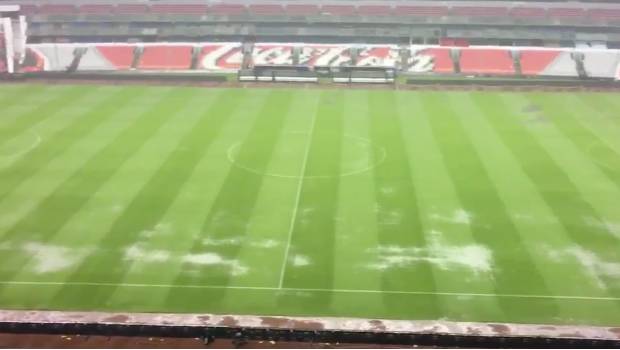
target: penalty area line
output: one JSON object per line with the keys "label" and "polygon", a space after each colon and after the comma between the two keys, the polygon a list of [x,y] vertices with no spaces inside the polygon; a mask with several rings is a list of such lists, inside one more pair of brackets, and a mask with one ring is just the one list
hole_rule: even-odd
{"label": "penalty area line", "polygon": [[0,285],[52,286],[73,286],[96,287],[144,288],[168,288],[172,289],[176,288],[191,289],[221,289],[259,291],[290,292],[305,292],[365,294],[389,294],[412,295],[443,296],[466,297],[499,298],[532,299],[550,299],[573,300],[590,300],[613,301],[620,301],[620,297],[571,296],[567,295],[546,295],[524,294],[503,294],[481,293],[445,292],[404,291],[349,289],[330,289],[308,288],[268,287],[234,286],[198,285],[149,284],[133,283],[109,283],[87,282],[53,282],[31,281],[0,281]]}

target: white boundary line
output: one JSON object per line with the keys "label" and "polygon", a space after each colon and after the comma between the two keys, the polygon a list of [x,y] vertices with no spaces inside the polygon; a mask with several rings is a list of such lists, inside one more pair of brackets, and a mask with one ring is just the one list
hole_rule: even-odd
{"label": "white boundary line", "polygon": [[400,291],[390,290],[386,291],[378,290],[350,289],[336,289],[302,288],[268,287],[232,286],[200,285],[149,284],[133,283],[108,283],[86,282],[52,282],[30,281],[0,281],[0,285],[53,286],[79,286],[102,287],[150,288],[174,288],[197,289],[221,289],[267,291],[302,292],[348,293],[383,294],[418,295],[439,296],[470,297],[497,298],[532,299],[548,299],[581,300],[620,301],[620,297],[604,297],[582,296],[556,295],[516,294],[469,293],[453,292],[435,292],[413,291]]}
{"label": "white boundary line", "polygon": [[[267,172],[256,170],[250,167],[245,166],[236,161],[235,157],[233,156],[234,152],[238,149],[242,142],[238,142],[229,147],[227,151],[227,157],[229,162],[233,165],[239,168],[254,174],[262,176],[268,176],[277,178],[292,179],[298,179],[302,177],[305,179],[322,179],[351,176],[367,172],[377,167],[384,162],[387,157],[387,151],[382,147],[375,146],[370,140],[360,137],[344,134],[344,137],[358,140],[366,143],[380,151],[381,155],[380,159],[376,162],[365,168],[345,172],[335,175],[311,175],[307,176],[289,175]],[[307,135],[307,133],[297,132],[289,132],[302,135]]]}
{"label": "white boundary line", "polygon": [[301,197],[301,193],[307,164],[312,142],[316,120],[317,110],[313,114],[311,126],[308,135],[308,140],[301,169],[294,206],[289,226],[287,242],[283,261],[282,263],[279,281],[278,288],[282,290],[286,267],[288,261],[291,242]]}

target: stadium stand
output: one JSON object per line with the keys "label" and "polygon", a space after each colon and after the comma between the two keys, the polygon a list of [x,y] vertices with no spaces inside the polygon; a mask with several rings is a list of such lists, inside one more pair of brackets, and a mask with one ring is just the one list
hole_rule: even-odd
{"label": "stadium stand", "polygon": [[549,8],[548,13],[550,18],[559,18],[563,19],[572,18],[580,18],[584,17],[585,13],[584,9],[580,7],[576,7],[566,8],[563,7],[559,8]]}
{"label": "stadium stand", "polygon": [[315,15],[320,12],[318,5],[304,4],[287,4],[285,10],[286,14],[293,16],[304,16]]}
{"label": "stadium stand", "polygon": [[114,9],[114,5],[104,4],[86,4],[78,7],[78,12],[84,14],[109,14],[113,13]]}
{"label": "stadium stand", "polygon": [[538,74],[542,76],[575,77],[579,76],[577,71],[575,62],[571,56],[571,52],[567,51],[561,51],[550,64]]}
{"label": "stadium stand", "polygon": [[121,14],[135,15],[136,14],[144,14],[148,12],[149,12],[149,6],[145,4],[118,4],[116,7],[116,13]]}
{"label": "stadium stand", "polygon": [[353,16],[357,14],[356,8],[354,6],[350,5],[328,5],[326,4],[321,6],[321,12],[322,14],[326,14],[340,16]]}
{"label": "stadium stand", "polygon": [[607,21],[605,20],[620,20],[620,9],[604,8],[593,8],[588,10],[588,16],[590,19]]}
{"label": "stadium stand", "polygon": [[137,45],[133,44],[112,44],[108,45],[102,44],[104,45],[98,45],[95,47],[99,54],[113,67],[118,70],[123,70],[130,69],[134,58],[134,51]]}
{"label": "stadium stand", "polygon": [[460,62],[461,72],[467,74],[488,74],[507,75],[514,74],[515,72],[512,58],[508,49],[488,48],[481,49],[475,48],[469,48],[461,50]]}
{"label": "stadium stand", "polygon": [[[419,73],[483,75],[497,75],[502,76],[519,74],[531,76],[569,77],[617,79],[620,65],[620,50],[585,48],[581,49],[518,47],[450,47],[415,45],[405,48],[394,45],[255,43],[245,67],[264,67],[257,76],[266,76],[275,81],[277,76],[287,79],[315,77],[301,74],[303,67],[310,70],[325,68],[331,70],[335,68],[347,69],[342,77],[352,83],[352,78],[371,79],[377,74],[375,70],[397,69],[410,73]],[[241,68],[245,58],[241,50],[242,42],[192,44],[149,43],[139,44],[115,43],[29,44],[21,71],[25,72],[48,71],[112,71],[133,69],[140,70],[190,70],[238,72]],[[297,75],[287,72],[287,67],[296,67]],[[402,55],[403,50],[410,52],[406,56]]]}
{"label": "stadium stand", "polygon": [[230,16],[231,15],[241,15],[246,13],[246,6],[239,4],[225,4],[221,3],[210,6],[208,11],[213,14]]}
{"label": "stadium stand", "polygon": [[207,11],[207,5],[199,4],[184,4],[181,3],[177,4],[155,4],[151,5],[151,12],[159,14],[205,14]]}
{"label": "stadium stand", "polygon": [[616,74],[617,68],[620,62],[619,59],[619,55],[617,51],[585,51],[583,60],[584,64],[585,72],[589,77],[600,78],[614,78]]}
{"label": "stadium stand", "polygon": [[137,68],[147,70],[185,70],[190,69],[191,65],[193,46],[187,45],[150,45],[145,47],[139,64]]}
{"label": "stadium stand", "polygon": [[203,70],[237,71],[241,66],[242,59],[241,44],[239,43],[219,43],[217,44],[207,44],[203,46],[199,55],[197,68]]}
{"label": "stadium stand", "polygon": [[38,12],[42,14],[50,15],[57,14],[73,14],[77,12],[77,8],[73,5],[59,4],[43,4],[38,8]]}
{"label": "stadium stand", "polygon": [[292,50],[292,46],[288,45],[281,45],[257,44],[254,48],[252,55],[252,61],[254,65],[293,65]]}
{"label": "stadium stand", "polygon": [[277,4],[250,4],[248,8],[248,12],[253,15],[280,15],[284,13],[284,9],[281,5]]}
{"label": "stadium stand", "polygon": [[531,76],[539,75],[543,72],[545,68],[551,64],[558,56],[562,52],[559,50],[552,50],[530,49],[524,49],[520,51],[520,55],[521,73],[524,75],[533,75]]}
{"label": "stadium stand", "polygon": [[412,58],[406,70],[410,72],[419,73],[454,73],[454,65],[450,53],[451,49],[438,47],[432,48],[414,48],[412,50]]}
{"label": "stadium stand", "polygon": [[390,6],[382,5],[362,5],[358,6],[357,11],[360,15],[371,16],[388,16],[392,15],[392,9]]}
{"label": "stadium stand", "polygon": [[452,14],[458,16],[479,16],[502,17],[507,16],[508,12],[508,7],[498,7],[476,6],[453,6],[452,9]]}
{"label": "stadium stand", "polygon": [[428,16],[437,17],[446,16],[449,12],[449,8],[446,6],[396,6],[394,10],[394,14],[400,16]]}
{"label": "stadium stand", "polygon": [[518,6],[510,9],[509,13],[511,17],[520,18],[543,18],[547,16],[547,12],[545,8],[535,7]]}
{"label": "stadium stand", "polygon": [[[78,67],[78,71],[113,71],[119,69],[104,56],[97,47],[93,45],[94,46],[88,46],[80,61],[80,63]],[[133,60],[133,49],[132,47],[131,57],[129,61]]]}
{"label": "stadium stand", "polygon": [[34,51],[44,60],[44,71],[67,71],[71,65],[75,57],[74,52],[78,48],[74,45],[48,44],[46,45],[42,45],[32,49]]}
{"label": "stadium stand", "polygon": [[45,70],[45,59],[36,51],[31,48],[27,48],[25,52],[25,56],[23,62],[21,63],[19,71],[22,72],[40,72]]}

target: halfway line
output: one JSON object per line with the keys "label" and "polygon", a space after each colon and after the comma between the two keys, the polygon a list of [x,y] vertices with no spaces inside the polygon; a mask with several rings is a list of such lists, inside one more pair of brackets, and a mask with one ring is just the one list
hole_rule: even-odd
{"label": "halfway line", "polygon": [[285,272],[288,260],[293,231],[294,229],[299,206],[301,197],[301,193],[303,185],[304,175],[305,173],[311,146],[313,134],[315,126],[317,110],[313,115],[310,130],[308,136],[308,140],[303,161],[297,188],[296,198],[289,226],[287,242],[285,253],[281,269],[278,287],[281,290],[283,286]]}

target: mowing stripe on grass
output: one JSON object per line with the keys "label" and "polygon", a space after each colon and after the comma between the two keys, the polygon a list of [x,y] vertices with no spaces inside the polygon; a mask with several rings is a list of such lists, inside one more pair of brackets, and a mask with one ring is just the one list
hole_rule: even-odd
{"label": "mowing stripe on grass", "polygon": [[10,124],[4,125],[0,129],[0,146],[17,135],[27,130],[41,120],[52,117],[57,114],[62,112],[68,106],[73,103],[79,103],[80,99],[84,97],[97,92],[97,89],[84,89],[80,87],[72,87],[71,89],[48,102],[37,104],[36,108],[27,111],[11,122]]}
{"label": "mowing stripe on grass", "polygon": [[289,225],[287,236],[286,246],[283,260],[280,273],[278,285],[279,289],[283,287],[285,273],[289,260],[289,253],[295,225],[297,219],[304,179],[310,153],[316,121],[317,118],[315,113],[312,118],[305,150],[303,157],[295,198],[294,205]]}
{"label": "mowing stripe on grass", "polygon": [[501,102],[500,97],[479,95],[473,100],[478,104],[490,126],[494,128],[507,147],[513,154],[536,187],[576,243],[586,247],[596,248],[597,252],[603,252],[605,247],[609,248],[609,258],[613,259],[617,257],[615,246],[619,241],[603,230],[585,226],[581,218],[585,216],[602,221],[596,209],[580,195],[580,190],[566,172],[538,140],[537,136],[515,121],[514,116],[504,111],[500,114],[498,108],[490,109]]}
{"label": "mowing stripe on grass", "polygon": [[0,285],[50,286],[62,286],[69,285],[85,287],[109,287],[132,288],[160,288],[171,289],[175,288],[188,289],[231,289],[281,292],[281,291],[302,292],[341,293],[361,293],[384,294],[425,295],[433,296],[438,295],[460,297],[508,298],[525,299],[563,299],[567,300],[606,301],[620,301],[620,297],[598,297],[571,295],[549,295],[527,294],[496,294],[455,292],[421,291],[375,290],[331,289],[310,288],[268,287],[234,286],[228,285],[224,286],[206,285],[172,284],[158,284],[124,283],[119,284],[109,283],[85,282],[51,282],[29,281],[0,281]]}
{"label": "mowing stripe on grass", "polygon": [[[620,154],[608,145],[605,141],[589,130],[580,123],[575,115],[575,111],[566,107],[565,103],[555,100],[551,95],[542,100],[536,96],[528,95],[531,100],[539,104],[559,131],[589,158],[594,160],[593,164],[603,173],[620,189]],[[596,145],[596,155],[590,152],[591,145]],[[550,106],[553,106],[553,110],[549,110]]]}
{"label": "mowing stripe on grass", "polygon": [[[294,223],[291,234],[291,254],[286,261],[286,274],[280,286],[321,288],[326,290],[334,286],[334,250],[339,190],[340,180],[341,151],[343,139],[343,107],[342,92],[323,91],[320,97],[318,108],[312,119],[311,131],[306,146],[304,162],[298,188],[298,195],[292,219]],[[279,300],[281,306],[314,307],[328,307],[331,303],[331,295],[328,293],[299,300],[293,300],[289,298],[283,298]],[[311,178],[312,174],[333,174],[333,177]]]}
{"label": "mowing stripe on grass", "polygon": [[[131,154],[141,146],[151,134],[158,130],[166,119],[171,115],[167,113],[156,114],[155,111],[166,111],[170,113],[185,102],[186,93],[181,89],[174,89],[152,108],[144,113],[138,118],[109,144],[94,155],[51,193],[40,201],[34,209],[9,229],[3,238],[9,241],[25,233],[40,232],[45,234],[47,239],[51,239],[90,198],[90,195],[98,190]],[[18,273],[19,269],[7,273],[12,275]]]}
{"label": "mowing stripe on grass", "polygon": [[[413,181],[412,170],[416,167],[410,163],[410,157],[407,153],[394,94],[388,91],[373,92],[367,95],[368,110],[367,117],[370,124],[370,137],[374,145],[384,148],[387,154],[386,161],[373,169],[377,220],[376,235],[381,248],[396,246],[411,249],[428,246],[418,201],[417,190]],[[407,262],[406,257],[404,264],[397,261],[382,270],[382,290],[401,290],[425,288],[432,291],[436,290],[433,266],[429,261],[418,261],[412,264]],[[383,299],[386,307],[395,310],[402,309],[405,304],[420,314],[435,315],[441,314],[437,298],[419,301],[390,297],[386,294]],[[376,162],[380,156],[379,149],[373,148],[373,156]]]}
{"label": "mowing stripe on grass", "polygon": [[[474,239],[480,244],[492,248],[495,265],[493,271],[496,294],[507,294],[513,292],[523,293],[533,290],[542,295],[551,295],[544,279],[533,262],[529,253],[506,208],[505,204],[498,195],[495,185],[486,170],[477,151],[461,123],[473,123],[471,119],[461,115],[444,98],[440,93],[425,93],[422,102],[436,139],[441,140],[439,146],[444,157],[445,165],[454,183],[457,195],[467,210],[474,214],[470,225]],[[543,302],[528,310],[517,305],[500,300],[499,304],[506,314],[528,316],[535,315],[558,316],[558,306],[551,302]],[[522,280],[527,276],[527,284]]]}
{"label": "mowing stripe on grass", "polygon": [[[601,220],[595,209],[581,197],[580,192],[576,186],[566,173],[555,161],[534,135],[517,122],[513,115],[506,113],[504,108],[500,108],[501,101],[499,96],[490,96],[476,95],[473,99],[478,105],[488,123],[496,132],[505,145],[519,162],[521,167],[536,187],[541,196],[553,211],[565,230],[575,243],[589,250],[593,249],[612,261],[617,258],[617,246],[618,240],[600,228],[586,227],[581,219],[586,216]],[[600,278],[606,280],[605,275]]]}
{"label": "mowing stripe on grass", "polygon": [[88,114],[80,116],[70,123],[64,128],[58,131],[50,137],[45,138],[38,147],[30,151],[23,156],[9,167],[4,169],[0,170],[0,200],[6,197],[9,192],[37,173],[32,168],[34,163],[40,169],[74,145],[77,141],[86,136],[104,122],[114,115],[114,112],[119,110],[145,91],[143,87],[138,89],[132,89],[131,93],[124,89],[120,89],[110,96],[93,106],[91,110]]}
{"label": "mowing stripe on grass", "polygon": [[[215,199],[204,221],[199,234],[195,236],[188,254],[196,256],[200,259],[205,250],[202,240],[207,237],[214,240],[220,240],[234,237],[245,236],[247,232],[247,225],[250,221],[255,208],[264,177],[234,166],[230,170]],[[237,158],[242,164],[256,164],[256,169],[265,171],[271,159],[276,143],[282,132],[282,127],[287,116],[294,93],[286,90],[271,90],[254,122],[251,129],[241,144]],[[194,264],[200,273],[194,277],[181,271],[175,280],[175,284],[182,284],[188,281],[214,281],[218,284],[228,284],[232,276],[232,267],[224,268],[220,266]],[[235,263],[241,248],[239,245],[214,247],[208,251],[206,259],[219,258]],[[175,294],[170,296],[168,302],[172,304],[183,302],[183,299],[193,297]],[[216,302],[224,297],[224,293],[210,296],[210,302]],[[189,261],[186,266],[193,265]]]}

